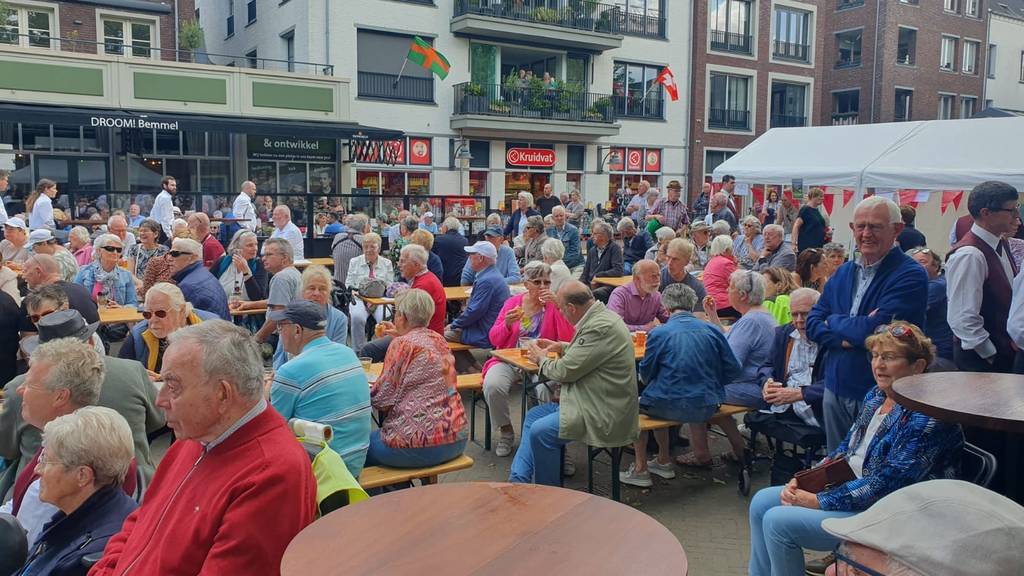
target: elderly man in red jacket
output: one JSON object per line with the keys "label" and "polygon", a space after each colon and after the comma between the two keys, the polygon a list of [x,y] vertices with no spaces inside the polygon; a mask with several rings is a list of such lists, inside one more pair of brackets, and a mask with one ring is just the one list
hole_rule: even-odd
{"label": "elderly man in red jacket", "polygon": [[155,574],[276,574],[285,549],[296,534],[314,520],[316,487],[308,457],[281,416],[267,404],[263,394],[263,369],[256,343],[247,332],[225,321],[214,320],[180,330],[171,336],[162,367],[163,384],[156,404],[166,412],[167,422],[178,438],[161,462],[141,506],[127,518],[120,533],[111,538],[100,561],[92,569],[90,575]]}

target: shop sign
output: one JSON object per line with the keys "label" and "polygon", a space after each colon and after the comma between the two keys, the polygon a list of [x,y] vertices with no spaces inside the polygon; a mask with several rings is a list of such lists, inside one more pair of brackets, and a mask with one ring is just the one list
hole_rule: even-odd
{"label": "shop sign", "polygon": [[642,149],[632,148],[627,150],[627,172],[640,172],[643,167],[643,162],[644,154]]}
{"label": "shop sign", "polygon": [[647,149],[645,156],[645,166],[644,171],[648,173],[656,173],[661,171],[660,163],[661,163],[661,149]]}
{"label": "shop sign", "polygon": [[90,126],[94,127],[135,129],[179,130],[179,125],[178,121],[169,122],[163,121],[150,121],[143,117],[122,117],[100,116],[90,116]]}
{"label": "shop sign", "polygon": [[418,165],[427,166],[431,165],[431,138],[409,138],[409,163],[413,165]]}
{"label": "shop sign", "polygon": [[[626,162],[626,149],[622,148],[612,148],[609,157],[608,170],[615,172],[619,172],[624,171]],[[616,157],[617,161],[611,159]]]}
{"label": "shop sign", "polygon": [[556,160],[556,156],[554,150],[533,148],[509,148],[506,154],[506,161],[509,166],[520,167],[538,167],[549,168],[554,166]]}
{"label": "shop sign", "polygon": [[336,161],[336,140],[327,138],[305,138],[278,136],[265,136],[249,134],[247,138],[247,154],[249,159],[264,160],[330,162]]}

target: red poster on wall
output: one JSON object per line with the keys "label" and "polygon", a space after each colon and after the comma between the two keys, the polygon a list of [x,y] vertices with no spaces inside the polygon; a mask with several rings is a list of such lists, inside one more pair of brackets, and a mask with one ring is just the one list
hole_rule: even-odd
{"label": "red poster on wall", "polygon": [[[624,148],[611,148],[608,160],[608,169],[611,171],[624,171],[625,167],[626,157],[625,159],[626,151]],[[617,157],[617,161],[613,160]]]}
{"label": "red poster on wall", "polygon": [[627,159],[627,164],[626,168],[627,172],[640,172],[643,166],[644,158],[643,149],[629,148],[626,153]]}
{"label": "red poster on wall", "polygon": [[431,165],[431,138],[409,138],[409,149],[410,153],[409,163],[413,165],[422,165],[427,166]]}
{"label": "red poster on wall", "polygon": [[649,173],[652,172],[661,172],[661,149],[647,149],[645,156],[645,164],[644,171]]}
{"label": "red poster on wall", "polygon": [[394,164],[406,164],[405,145],[405,139],[399,139],[401,140],[390,141],[388,144],[391,148],[394,159]]}

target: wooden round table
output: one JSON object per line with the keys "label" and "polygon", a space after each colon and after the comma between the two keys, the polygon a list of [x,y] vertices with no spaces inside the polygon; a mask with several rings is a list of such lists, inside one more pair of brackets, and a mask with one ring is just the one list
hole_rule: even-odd
{"label": "wooden round table", "polygon": [[1011,374],[961,372],[942,372],[921,374],[900,379],[894,383],[894,399],[902,405],[943,421],[959,423],[963,425],[1016,433],[1024,433],[1024,376]]}
{"label": "wooden round table", "polygon": [[396,491],[330,513],[300,532],[288,546],[281,563],[282,576],[443,574],[450,576],[473,574],[586,574],[590,576],[632,574],[648,576],[687,574],[687,559],[681,544],[671,532],[652,518],[628,506],[582,492],[536,485],[473,482],[441,484]]}

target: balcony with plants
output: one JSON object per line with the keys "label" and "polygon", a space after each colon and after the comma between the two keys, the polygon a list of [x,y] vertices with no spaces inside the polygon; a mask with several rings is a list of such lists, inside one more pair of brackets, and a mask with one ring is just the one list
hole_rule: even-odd
{"label": "balcony with plants", "polygon": [[621,47],[624,34],[647,36],[664,36],[664,21],[655,17],[655,22],[637,21],[635,14],[627,14],[618,6],[590,0],[455,0],[451,31],[459,35],[494,38],[526,43],[554,44],[562,47],[600,52]]}

